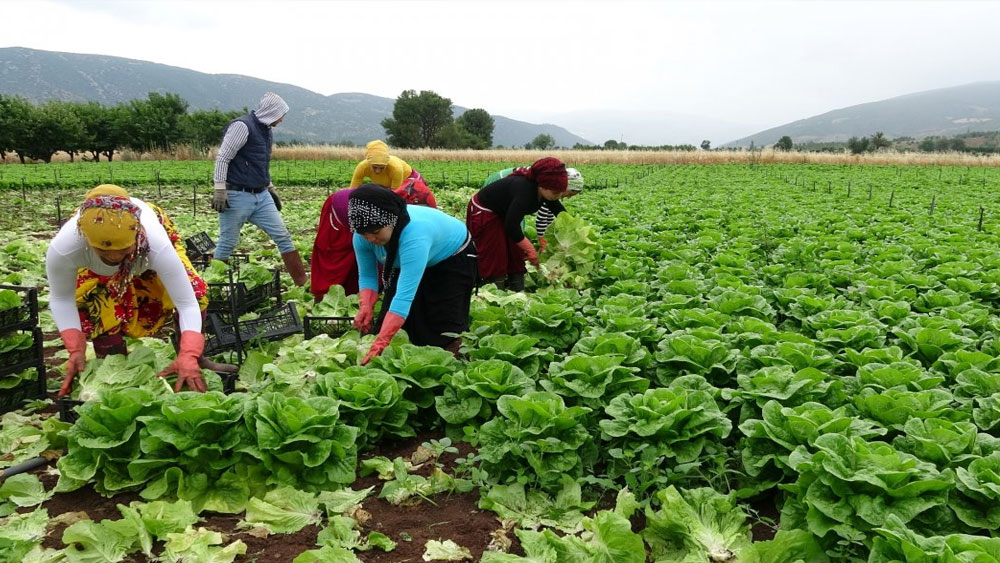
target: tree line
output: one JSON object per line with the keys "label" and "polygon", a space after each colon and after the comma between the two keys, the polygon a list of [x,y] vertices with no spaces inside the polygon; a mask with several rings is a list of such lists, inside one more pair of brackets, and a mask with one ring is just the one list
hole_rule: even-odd
{"label": "tree line", "polygon": [[102,155],[110,162],[116,150],[129,149],[139,152],[169,151],[181,144],[204,152],[220,142],[222,130],[230,121],[248,111],[197,110],[189,113],[189,104],[177,94],[151,92],[146,99],[134,100],[112,106],[104,106],[96,102],[73,102],[51,101],[36,105],[19,96],[0,96],[0,159],[9,152],[16,154],[20,161],[39,160],[48,163],[56,152],[62,151],[68,153],[72,162],[79,155],[86,160],[98,161]]}
{"label": "tree line", "polygon": [[982,154],[1000,154],[1000,131],[962,133],[954,136],[930,136],[919,138],[905,136],[888,139],[883,132],[877,132],[869,136],[853,136],[845,142],[809,142],[794,144],[790,136],[784,136],[772,147],[777,150],[790,150],[794,149],[805,152],[822,152],[859,154],[877,152],[882,149],[893,148],[899,151],[940,152],[960,152]]}

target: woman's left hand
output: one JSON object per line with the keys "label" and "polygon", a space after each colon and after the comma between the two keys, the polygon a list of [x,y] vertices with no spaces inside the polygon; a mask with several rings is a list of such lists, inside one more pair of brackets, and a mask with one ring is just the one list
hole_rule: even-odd
{"label": "woman's left hand", "polygon": [[158,375],[162,377],[175,373],[179,376],[173,391],[178,392],[185,386],[194,391],[205,392],[207,387],[201,375],[198,359],[202,354],[204,349],[204,337],[200,332],[190,331],[183,331],[181,335],[179,349],[177,357],[165,370]]}
{"label": "woman's left hand", "polygon": [[180,357],[158,375],[164,377],[176,373],[178,377],[174,387],[174,392],[180,392],[186,385],[189,390],[200,392],[205,392],[207,388],[206,384],[201,374],[201,371],[196,362],[193,368],[185,364]]}
{"label": "woman's left hand", "polygon": [[360,363],[362,366],[367,364],[375,357],[380,355],[384,350],[387,346],[388,343],[380,343],[377,341],[372,343],[372,345],[366,355]]}
{"label": "woman's left hand", "polygon": [[365,365],[373,358],[381,354],[390,344],[393,336],[398,332],[405,322],[405,317],[389,312],[383,320],[381,329],[378,335],[372,344],[368,352],[361,362],[361,365]]}

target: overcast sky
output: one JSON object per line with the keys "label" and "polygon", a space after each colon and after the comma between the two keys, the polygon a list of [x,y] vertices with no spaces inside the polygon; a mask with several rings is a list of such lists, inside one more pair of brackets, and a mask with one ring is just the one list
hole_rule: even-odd
{"label": "overcast sky", "polygon": [[213,73],[235,73],[297,85],[320,93],[361,92],[395,98],[404,89],[431,89],[464,107],[482,107],[495,114],[534,121],[571,112],[622,110],[693,115],[762,129],[843,107],[929,89],[1000,79],[997,32],[1000,2],[918,1],[590,1],[584,0],[414,1],[102,1],[0,0],[0,12],[5,15],[0,47],[20,46],[40,49],[128,57]]}

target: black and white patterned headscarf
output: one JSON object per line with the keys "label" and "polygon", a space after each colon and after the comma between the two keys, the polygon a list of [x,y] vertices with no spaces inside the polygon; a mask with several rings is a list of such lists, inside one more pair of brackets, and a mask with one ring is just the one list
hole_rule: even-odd
{"label": "black and white patterned headscarf", "polygon": [[[377,204],[364,199],[350,197],[348,207],[348,221],[352,231],[363,234],[375,231],[386,226],[395,226],[399,216],[397,213],[381,207]],[[378,189],[391,194],[390,190],[380,187]]]}
{"label": "black and white patterned headscarf", "polygon": [[384,288],[388,288],[394,271],[398,269],[393,267],[399,246],[400,235],[410,220],[404,199],[389,189],[376,184],[364,184],[351,192],[348,203],[348,219],[351,230],[357,233],[366,233],[387,226],[393,226],[393,232],[386,246],[386,260],[382,275]]}

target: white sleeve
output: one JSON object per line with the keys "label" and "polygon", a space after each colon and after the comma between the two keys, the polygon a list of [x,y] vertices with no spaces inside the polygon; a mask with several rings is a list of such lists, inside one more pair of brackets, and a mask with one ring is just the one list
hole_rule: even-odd
{"label": "white sleeve", "polygon": [[143,206],[142,223],[146,231],[150,247],[149,258],[150,269],[156,272],[172,301],[177,312],[181,331],[202,332],[202,324],[200,307],[188,277],[187,272],[165,230],[156,217],[155,213],[147,206]]}
{"label": "white sleeve", "polygon": [[75,294],[77,274],[79,267],[75,255],[79,250],[78,245],[82,238],[75,230],[76,214],[64,225],[50,243],[46,253],[46,271],[49,288],[49,305],[58,330],[81,329],[79,314],[76,305]]}
{"label": "white sleeve", "polygon": [[215,165],[213,177],[215,188],[224,190],[227,177],[229,164],[239,151],[246,143],[249,136],[249,132],[247,127],[243,122],[239,121],[232,124],[227,130],[225,134],[215,161]]}

